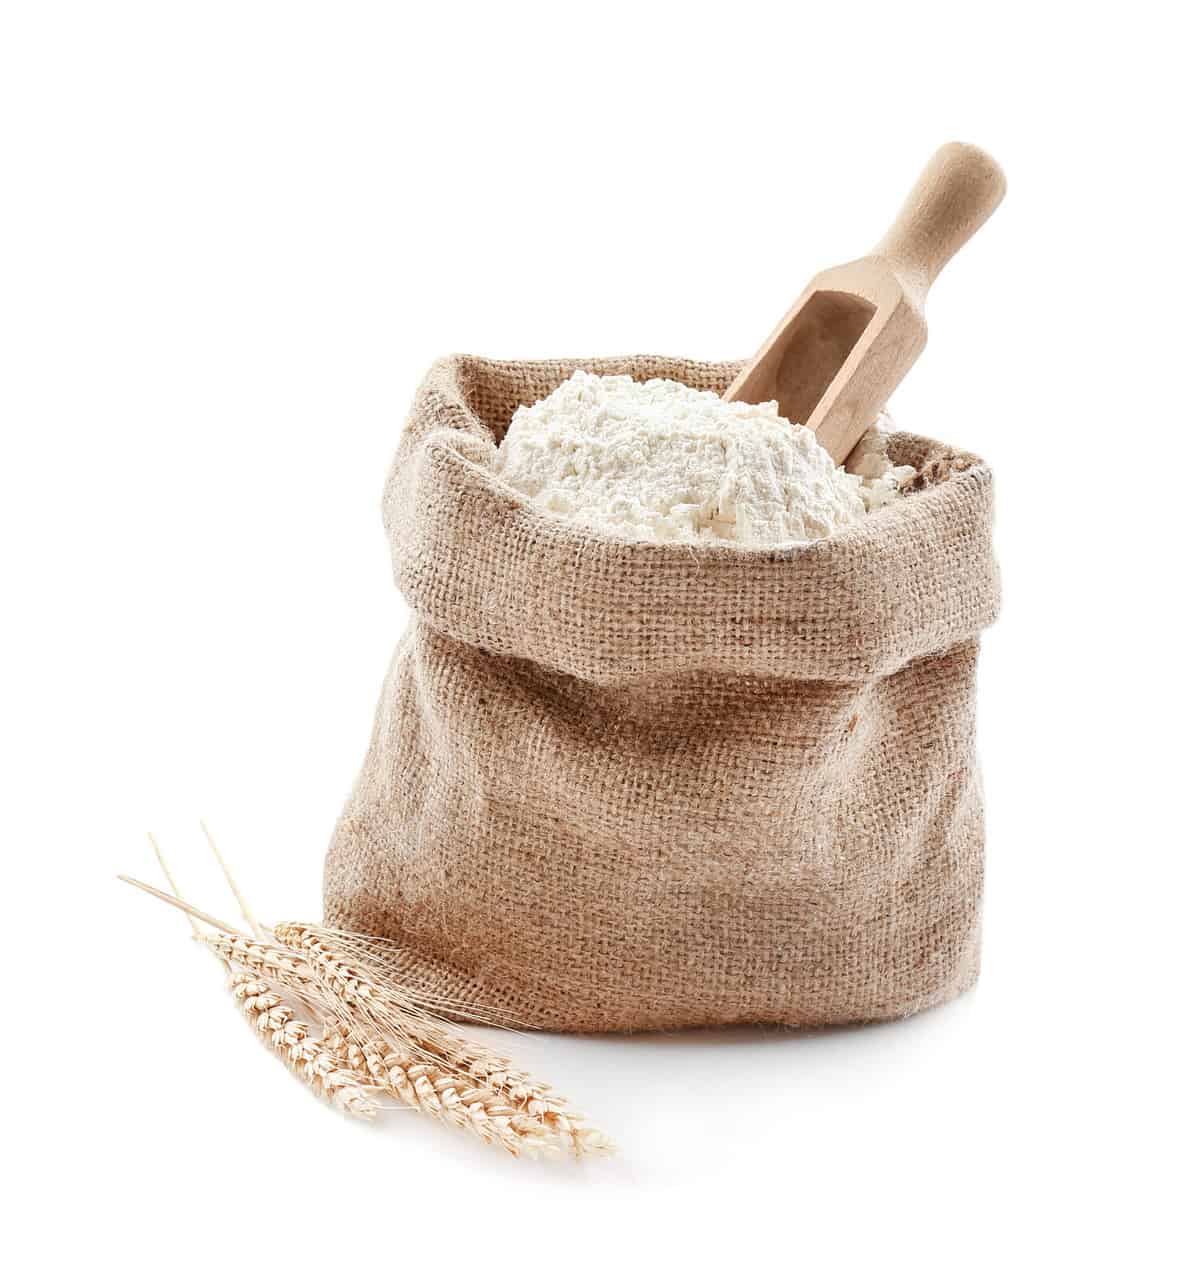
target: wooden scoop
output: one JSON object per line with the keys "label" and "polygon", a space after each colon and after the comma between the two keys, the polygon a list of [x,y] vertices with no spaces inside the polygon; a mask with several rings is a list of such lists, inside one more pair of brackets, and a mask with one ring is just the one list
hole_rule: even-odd
{"label": "wooden scoop", "polygon": [[819,273],[723,396],[726,401],[759,402],[777,400],[780,414],[797,424],[806,423],[838,464],[842,463],[874,421],[925,345],[928,330],[922,312],[928,288],[948,261],[989,217],[1004,196],[1006,182],[1000,167],[982,150],[960,142],[942,146],[929,161],[888,233],[868,257]]}

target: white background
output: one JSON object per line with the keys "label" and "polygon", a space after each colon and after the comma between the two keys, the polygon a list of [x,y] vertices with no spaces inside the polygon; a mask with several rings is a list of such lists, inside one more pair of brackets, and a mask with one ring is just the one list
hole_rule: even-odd
{"label": "white background", "polygon": [[[0,35],[3,574],[3,843],[9,1014],[4,1153],[16,1173],[5,1243],[29,1266],[102,1255],[129,1267],[335,1259],[341,1264],[761,1260],[870,1264],[1184,1265],[1194,1193],[1197,846],[1195,640],[1197,240],[1194,43],[1175,4],[997,6],[556,5],[58,4],[5,4]],[[403,1112],[374,1128],[345,1123],[285,1076],[239,1020],[181,918],[115,882],[119,869],[155,878],[144,831],[157,830],[189,895],[230,914],[195,822],[206,815],[257,907],[270,917],[318,915],[322,851],[363,752],[380,680],[406,614],[391,584],[378,504],[384,474],[410,398],[428,362],[449,350],[513,357],[657,351],[716,358],[749,354],[812,273],[872,245],[930,151],[951,137],[983,144],[1007,167],[1008,201],[933,289],[928,350],[892,402],[897,422],[979,451],[995,466],[1006,611],[984,645],[979,726],[990,822],[984,977],[966,1000],[899,1025],[811,1036],[761,1033],[519,1041],[519,1053],[620,1139],[621,1158],[588,1166],[519,1164]]]}

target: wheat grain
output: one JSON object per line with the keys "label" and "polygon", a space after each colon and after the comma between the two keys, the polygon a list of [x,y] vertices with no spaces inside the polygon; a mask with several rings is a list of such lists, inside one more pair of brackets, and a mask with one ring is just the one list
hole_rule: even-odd
{"label": "wheat grain", "polygon": [[306,1024],[296,1019],[293,1011],[264,979],[251,972],[239,972],[231,976],[229,984],[232,993],[257,1032],[295,1074],[315,1092],[325,1097],[346,1114],[371,1119],[378,1105],[372,1096],[373,1087],[357,1073],[344,1065],[330,1048],[310,1035]]}

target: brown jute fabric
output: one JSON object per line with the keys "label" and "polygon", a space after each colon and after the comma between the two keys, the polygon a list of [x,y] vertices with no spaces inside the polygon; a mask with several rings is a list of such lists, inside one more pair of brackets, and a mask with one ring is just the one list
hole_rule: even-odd
{"label": "brown jute fabric", "polygon": [[414,612],[387,676],[366,761],[334,835],[324,877],[327,922],[400,942],[399,968],[419,986],[468,1007],[498,1008],[531,1028],[600,1031],[754,1022],[815,1025],[895,1018],[947,1000],[971,985],[977,973],[984,828],[973,741],[977,636],[998,611],[990,472],[977,459],[908,433],[890,437],[891,457],[922,472],[916,491],[832,539],[785,549],[623,543],[553,520],[494,476],[491,458],[516,406],[542,398],[576,369],[674,379],[721,393],[739,365],[645,357],[512,363],[457,356],[435,364],[418,393],[387,484],[384,507],[396,583]]}

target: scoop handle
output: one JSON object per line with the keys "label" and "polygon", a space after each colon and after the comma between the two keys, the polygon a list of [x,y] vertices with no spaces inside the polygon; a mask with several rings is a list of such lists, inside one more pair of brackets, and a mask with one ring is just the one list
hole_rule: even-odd
{"label": "scoop handle", "polygon": [[884,259],[906,281],[920,301],[947,262],[983,225],[1001,201],[1006,189],[1005,177],[999,165],[981,148],[953,141],[939,148],[928,162],[888,232],[872,253]]}

